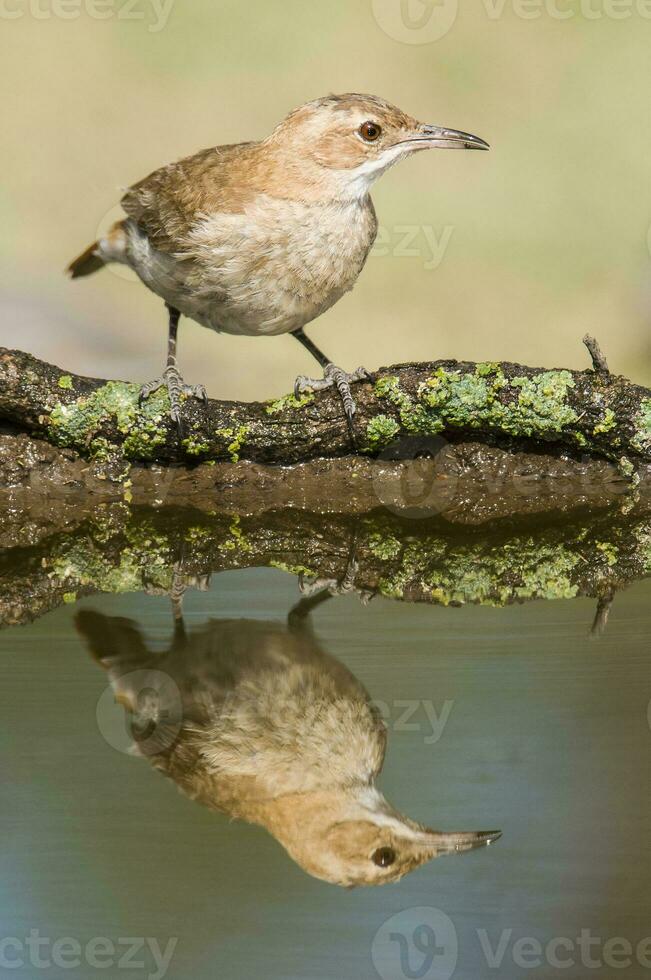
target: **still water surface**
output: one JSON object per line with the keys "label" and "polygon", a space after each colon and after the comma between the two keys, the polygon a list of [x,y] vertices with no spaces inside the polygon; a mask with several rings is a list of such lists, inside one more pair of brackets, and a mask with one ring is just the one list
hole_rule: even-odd
{"label": "still water surface", "polygon": [[[145,652],[170,650],[175,627],[168,596],[138,593],[88,596],[0,634],[2,685],[2,848],[0,861],[1,935],[24,943],[5,947],[2,975],[48,977],[92,976],[309,980],[331,978],[435,978],[526,977],[649,976],[651,948],[639,942],[650,935],[651,802],[651,581],[642,579],[617,595],[603,636],[589,637],[595,602],[585,598],[530,602],[524,605],[439,607],[377,597],[366,606],[354,595],[335,596],[312,611],[308,658],[324,658],[326,674],[344,668],[348,693],[362,685],[387,725],[387,753],[378,785],[395,809],[422,825],[448,831],[501,829],[503,836],[488,847],[437,857],[384,887],[343,888],[308,874],[264,828],[222,814],[190,798],[145,759],[127,751],[131,738],[105,668],[131,644],[131,668]],[[300,598],[295,576],[273,568],[249,568],[215,574],[206,592],[189,590],[184,597],[185,646],[208,660],[228,647],[246,657],[261,648],[282,660],[288,613]],[[26,939],[32,929],[48,939],[38,953],[50,967],[36,967]],[[80,966],[65,946],[53,961],[53,942],[71,936],[81,947]],[[201,702],[205,675],[192,678],[194,702]],[[127,937],[143,937],[144,947],[128,953]],[[109,940],[99,953],[86,945],[99,936]],[[22,957],[23,968],[9,969],[11,959]]]}

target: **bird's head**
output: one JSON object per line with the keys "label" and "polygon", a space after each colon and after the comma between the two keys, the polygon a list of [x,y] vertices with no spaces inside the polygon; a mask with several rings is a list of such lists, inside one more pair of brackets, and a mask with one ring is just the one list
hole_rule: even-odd
{"label": "bird's head", "polygon": [[267,141],[285,150],[288,160],[297,163],[316,180],[319,173],[323,183],[351,196],[364,196],[373,182],[390,167],[404,157],[421,150],[436,148],[449,148],[489,150],[489,145],[479,137],[446,127],[422,123],[384,100],[370,95],[348,94],[330,96],[310,102],[293,111],[274,131]]}
{"label": "bird's head", "polygon": [[285,800],[281,821],[275,826],[266,826],[278,837],[295,861],[314,877],[343,886],[378,885],[396,881],[412,870],[441,855],[462,853],[490,844],[501,836],[501,831],[445,832],[432,830],[413,821],[393,809],[377,789],[366,787],[355,793],[308,794]]}

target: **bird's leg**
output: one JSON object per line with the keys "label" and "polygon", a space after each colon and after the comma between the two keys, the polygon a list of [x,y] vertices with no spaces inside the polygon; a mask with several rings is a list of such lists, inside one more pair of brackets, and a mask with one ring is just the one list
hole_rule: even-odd
{"label": "bird's leg", "polygon": [[171,604],[174,623],[174,648],[184,643],[186,636],[183,609],[183,600],[188,587],[192,587],[204,592],[208,591],[210,584],[210,575],[189,575],[185,573],[184,568],[185,549],[183,547],[179,560],[174,563],[172,581],[168,594]]}
{"label": "bird's leg", "polygon": [[371,379],[369,373],[364,367],[360,367],[350,374],[335,366],[305,334],[301,328],[291,333],[315,358],[323,369],[324,375],[322,379],[311,379],[301,375],[296,379],[294,390],[296,398],[306,390],[318,391],[335,386],[340,395],[347,421],[349,433],[354,444],[353,418],[356,412],[356,408],[350,387],[353,382]]}
{"label": "bird's leg", "polygon": [[332,595],[340,596],[354,593],[358,595],[362,604],[367,605],[377,592],[357,587],[355,583],[359,567],[357,559],[357,550],[358,528],[355,527],[350,543],[346,567],[343,576],[338,579],[331,579],[320,577],[313,578],[309,582],[302,571],[299,575],[299,591],[309,599],[326,593]]}
{"label": "bird's leg", "polygon": [[170,418],[180,426],[181,422],[181,400],[182,396],[194,397],[203,401],[207,401],[207,395],[203,385],[186,385],[176,365],[176,356],[178,325],[180,317],[180,311],[166,303],[169,313],[169,325],[167,359],[166,367],[162,376],[142,386],[139,397],[143,400],[162,387],[166,387],[170,398]]}
{"label": "bird's leg", "polygon": [[183,601],[187,587],[186,575],[182,571],[182,560],[174,564],[172,583],[169,592],[169,596],[171,604],[175,630],[175,638],[183,638],[185,634],[185,628],[183,614]]}
{"label": "bird's leg", "polygon": [[291,609],[288,615],[288,626],[298,632],[309,632],[311,628],[310,617],[311,613],[319,606],[333,597],[333,593],[326,588],[305,597],[298,601]]}

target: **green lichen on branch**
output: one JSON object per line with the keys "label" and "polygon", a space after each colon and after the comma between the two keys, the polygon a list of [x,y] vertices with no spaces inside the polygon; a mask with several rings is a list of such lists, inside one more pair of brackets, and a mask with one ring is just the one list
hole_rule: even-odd
{"label": "green lichen on branch", "polygon": [[121,382],[111,381],[89,394],[67,403],[60,402],[54,406],[48,419],[52,441],[59,445],[105,459],[109,451],[109,443],[102,434],[107,424],[112,424],[124,438],[121,444],[121,450],[127,459],[150,459],[155,457],[156,448],[165,444],[167,436],[167,419],[169,412],[169,399],[166,391],[160,390],[139,404],[139,385]]}
{"label": "green lichen on branch", "polygon": [[568,390],[576,385],[569,370],[546,371],[530,376],[518,376],[507,378],[498,364],[477,364],[473,373],[439,368],[418,387],[415,399],[404,391],[397,376],[384,376],[374,384],[377,398],[387,400],[398,409],[401,424],[408,432],[421,435],[438,433],[447,430],[488,430],[519,438],[534,438],[546,441],[552,440],[578,420],[577,413],[567,401]]}
{"label": "green lichen on branch", "polygon": [[90,586],[97,591],[117,594],[155,588],[166,590],[171,589],[173,570],[164,556],[157,556],[151,548],[145,552],[141,549],[127,547],[121,550],[118,556],[104,554],[100,548],[92,546],[87,542],[75,542],[52,560],[50,567],[50,576],[68,587],[72,585],[78,588]]}
{"label": "green lichen on branch", "polygon": [[369,451],[376,451],[385,447],[396,437],[400,430],[399,424],[393,419],[385,415],[381,414],[371,419],[367,425],[366,436]]}
{"label": "green lichen on branch", "polygon": [[643,400],[639,413],[635,418],[636,427],[636,431],[633,439],[633,443],[636,448],[643,452],[647,450],[651,447],[651,398]]}
{"label": "green lichen on branch", "polygon": [[227,441],[226,449],[232,462],[235,463],[239,461],[240,457],[240,452],[243,446],[249,431],[249,426],[242,425],[236,428],[232,427],[222,428],[215,430],[215,434],[219,437]]}
{"label": "green lichen on branch", "polygon": [[[399,416],[401,424],[409,433],[428,434],[434,434],[441,431],[444,427],[444,423],[432,413],[428,413],[421,405],[415,403],[412,397],[404,391],[398,377],[390,375],[379,378],[374,387],[374,392],[377,398],[387,400],[399,410]],[[386,419],[386,416],[378,416],[382,419]]]}
{"label": "green lichen on branch", "polygon": [[269,567],[274,568],[291,575],[300,576],[306,576],[314,578],[318,577],[318,572],[311,568],[298,564],[291,564],[275,559],[271,559],[269,562]]}
{"label": "green lichen on branch", "polygon": [[511,386],[520,390],[516,408],[510,405],[505,413],[505,429],[515,435],[551,437],[559,435],[563,428],[570,425],[578,419],[577,413],[567,404],[568,389],[574,387],[575,383],[569,371],[547,371],[530,378],[524,377],[511,379]]}
{"label": "green lichen on branch", "polygon": [[251,550],[251,546],[248,541],[240,526],[241,518],[235,514],[228,529],[229,535],[221,544],[221,548],[226,551],[236,551],[247,552]]}
{"label": "green lichen on branch", "polygon": [[579,595],[588,566],[593,580],[602,589],[621,581],[633,549],[643,574],[649,571],[649,524],[638,525],[632,545],[630,532],[621,527],[609,528],[610,538],[601,537],[587,525],[564,534],[562,529],[536,535],[529,533],[517,534],[494,545],[484,542],[458,543],[438,537],[425,536],[407,541],[397,553],[393,548],[394,535],[388,530],[386,552],[378,541],[378,531],[373,534],[372,553],[386,561],[387,569],[379,578],[378,591],[387,597],[401,599],[408,595],[421,594],[442,605],[478,604],[498,607],[520,601],[568,599]]}
{"label": "green lichen on branch", "polygon": [[191,435],[181,441],[185,450],[188,455],[198,457],[207,455],[210,451],[210,445],[206,442],[201,440],[192,435]]}
{"label": "green lichen on branch", "polygon": [[612,409],[608,408],[604,413],[603,418],[594,426],[593,431],[594,435],[604,434],[609,432],[616,427],[616,416]]}
{"label": "green lichen on branch", "polygon": [[368,545],[369,549],[374,556],[382,560],[388,560],[396,558],[400,553],[403,547],[401,542],[398,538],[391,534],[382,534],[378,532],[371,532],[368,539]]}
{"label": "green lichen on branch", "polygon": [[268,415],[277,415],[289,409],[300,409],[314,402],[314,393],[307,392],[297,397],[292,393],[285,395],[278,399],[267,403],[265,410]]}

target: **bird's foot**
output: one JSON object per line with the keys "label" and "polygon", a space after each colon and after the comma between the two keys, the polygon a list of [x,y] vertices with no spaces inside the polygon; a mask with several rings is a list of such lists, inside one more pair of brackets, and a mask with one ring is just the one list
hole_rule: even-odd
{"label": "bird's foot", "polygon": [[156,391],[163,387],[167,389],[170,401],[170,417],[178,426],[181,422],[181,400],[186,397],[193,397],[206,403],[207,395],[204,385],[190,385],[186,384],[177,368],[173,366],[168,366],[160,377],[143,385],[140,390],[139,400],[143,401]]}
{"label": "bird's foot", "polygon": [[311,379],[301,375],[295,380],[294,393],[297,398],[306,391],[320,391],[332,387],[336,387],[341,399],[351,433],[352,433],[352,423],[356,410],[356,406],[351,390],[351,384],[359,381],[370,380],[370,374],[364,367],[360,367],[351,373],[346,373],[343,369],[339,368],[332,363],[328,363],[324,369],[324,376],[320,379]]}
{"label": "bird's foot", "polygon": [[184,596],[188,588],[193,588],[199,591],[205,592],[209,590],[211,577],[210,574],[190,575],[185,572],[183,558],[174,563],[173,570],[172,582],[167,594],[168,594],[172,605],[175,620],[182,618],[182,609]]}
{"label": "bird's foot", "polygon": [[373,591],[357,587],[355,582],[359,567],[355,557],[350,557],[343,577],[338,579],[318,577],[314,577],[308,580],[303,572],[299,573],[299,590],[305,596],[310,597],[326,589],[330,595],[335,596],[354,594],[358,595],[362,604],[366,605],[376,595]]}

